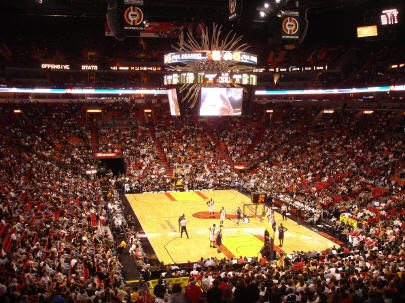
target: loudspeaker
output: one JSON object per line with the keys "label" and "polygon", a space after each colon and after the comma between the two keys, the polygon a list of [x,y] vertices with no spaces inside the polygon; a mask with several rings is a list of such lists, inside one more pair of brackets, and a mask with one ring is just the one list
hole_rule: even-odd
{"label": "loudspeaker", "polygon": [[109,27],[114,36],[117,40],[121,41],[125,40],[126,36],[125,32],[122,25],[120,21],[121,16],[119,7],[118,2],[120,0],[107,0],[107,7],[106,20]]}

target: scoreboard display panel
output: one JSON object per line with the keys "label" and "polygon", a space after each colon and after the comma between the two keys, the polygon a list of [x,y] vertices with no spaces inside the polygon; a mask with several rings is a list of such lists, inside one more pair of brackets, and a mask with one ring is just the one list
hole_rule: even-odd
{"label": "scoreboard display panel", "polygon": [[267,199],[267,194],[265,193],[252,193],[251,199],[252,203],[259,204],[265,204]]}

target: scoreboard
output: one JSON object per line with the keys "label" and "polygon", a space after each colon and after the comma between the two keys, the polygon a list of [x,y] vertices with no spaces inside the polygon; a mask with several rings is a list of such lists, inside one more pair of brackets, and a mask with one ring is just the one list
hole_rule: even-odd
{"label": "scoreboard", "polygon": [[264,193],[260,193],[256,192],[251,194],[251,203],[256,204],[265,204],[267,208],[268,207],[272,207],[273,205],[273,198],[270,194]]}
{"label": "scoreboard", "polygon": [[190,72],[185,72],[183,73],[172,73],[164,75],[164,85],[192,84],[232,84],[253,85],[257,85],[257,75],[250,73],[230,73],[226,72],[222,73],[208,73],[200,72],[196,73]]}
{"label": "scoreboard", "polygon": [[257,204],[265,204],[267,199],[267,194],[265,193],[252,193],[251,199],[252,203]]}

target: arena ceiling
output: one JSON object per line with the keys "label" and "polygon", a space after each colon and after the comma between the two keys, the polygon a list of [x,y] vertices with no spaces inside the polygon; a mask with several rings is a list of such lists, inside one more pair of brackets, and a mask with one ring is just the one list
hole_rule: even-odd
{"label": "arena ceiling", "polygon": [[[32,15],[86,16],[92,17],[105,15],[106,7],[106,0],[21,0],[17,1],[13,0],[2,0],[0,6],[2,15],[11,13]],[[227,16],[228,0],[169,0],[165,1],[159,0],[144,0],[144,5],[148,10],[148,15],[152,18],[157,18],[171,19],[171,21],[182,21],[182,19],[199,18],[222,19]],[[364,4],[368,7],[372,7],[382,3],[399,3],[402,1],[391,0],[299,0],[300,6],[305,8],[309,8],[318,13],[345,8],[355,7]],[[254,11],[265,2],[273,3],[276,0],[243,0],[243,11]],[[293,0],[279,0],[282,2],[296,2]]]}
{"label": "arena ceiling", "polygon": [[[273,5],[275,0],[243,0],[243,9],[242,16],[239,21],[232,24],[228,23],[228,0],[144,0],[147,21],[190,22],[202,22],[207,23],[214,22],[234,27],[243,35],[259,41],[265,41],[277,25],[270,17],[265,20],[257,20],[258,11],[266,1]],[[355,39],[355,25],[366,25],[368,16],[378,16],[382,7],[393,6],[405,8],[402,0],[299,0],[300,8],[308,8],[308,14],[310,22],[310,29],[307,39],[317,39],[317,37],[325,37],[325,39]],[[7,22],[15,23],[19,19],[24,20],[24,17],[37,17],[43,19],[47,17],[60,17],[60,19],[69,19],[69,18],[93,21],[103,28],[107,6],[107,0],[0,0],[0,10],[1,24],[7,26]],[[281,0],[281,4],[285,1],[295,2],[294,0]]]}

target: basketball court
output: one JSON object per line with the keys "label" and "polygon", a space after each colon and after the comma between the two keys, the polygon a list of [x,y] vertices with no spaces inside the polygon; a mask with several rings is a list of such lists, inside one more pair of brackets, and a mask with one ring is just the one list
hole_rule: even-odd
{"label": "basketball court", "polygon": [[[218,258],[247,257],[261,256],[259,252],[263,245],[264,229],[269,226],[258,217],[252,217],[244,220],[238,224],[236,217],[236,210],[239,206],[243,210],[243,204],[251,203],[250,198],[234,190],[209,190],[205,191],[129,194],[127,198],[154,250],[159,260],[167,264],[193,262],[198,260],[202,257],[206,258],[214,256]],[[280,249],[287,253],[298,251],[323,250],[338,245],[325,237],[291,220],[283,221],[280,214],[275,212],[277,226],[282,222],[287,229],[285,233],[284,244]],[[209,235],[209,228],[214,224],[219,228],[219,212],[223,205],[226,211],[226,218],[223,229],[223,241],[219,251],[214,248],[210,248]],[[189,240],[183,233],[183,238],[180,238],[178,219],[184,213],[186,217]],[[215,218],[210,218],[208,207],[206,203],[210,197],[215,201]],[[279,244],[276,232],[275,246]]]}

